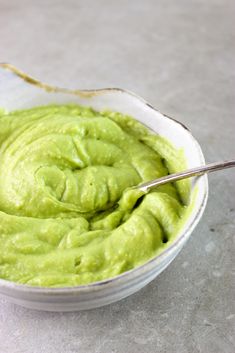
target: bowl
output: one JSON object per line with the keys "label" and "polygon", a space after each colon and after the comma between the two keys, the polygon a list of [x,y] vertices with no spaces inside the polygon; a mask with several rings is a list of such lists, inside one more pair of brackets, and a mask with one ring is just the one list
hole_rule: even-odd
{"label": "bowl", "polygon": [[[9,111],[54,103],[58,104],[73,103],[92,107],[97,110],[108,109],[130,115],[144,124],[152,130],[168,139],[177,148],[183,148],[189,168],[205,164],[203,154],[198,143],[187,128],[179,122],[159,112],[144,100],[135,94],[125,90],[116,88],[110,88],[94,90],[72,90],[54,87],[40,82],[20,71],[10,64],[0,64],[0,107]],[[180,251],[189,238],[204,212],[208,195],[208,183],[206,175],[191,180],[191,193],[197,188],[196,194],[191,213],[184,225],[172,244],[159,255],[140,266],[110,279],[86,285],[71,287],[55,288],[35,287],[11,282],[0,278],[0,295],[11,302],[33,309],[52,311],[71,311],[89,309],[106,305],[124,298],[141,289],[161,273],[172,261]]]}

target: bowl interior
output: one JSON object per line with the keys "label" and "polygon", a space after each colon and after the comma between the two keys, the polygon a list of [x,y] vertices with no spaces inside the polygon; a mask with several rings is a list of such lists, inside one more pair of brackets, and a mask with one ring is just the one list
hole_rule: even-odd
{"label": "bowl interior", "polygon": [[[19,72],[11,67],[0,67],[0,107],[9,111],[43,105],[52,104],[76,103],[81,105],[90,106],[97,110],[103,110],[108,109],[130,115],[144,124],[157,133],[168,139],[176,148],[183,148],[187,162],[189,168],[204,164],[204,158],[200,146],[187,129],[181,124],[173,119],[165,116],[156,110],[141,98],[130,92],[125,91],[121,89],[107,89],[83,91],[74,91],[52,87],[40,83]],[[198,221],[204,209],[207,196],[207,176],[194,179],[191,187],[192,191],[197,187],[197,191],[192,210],[178,237],[179,238],[184,234],[191,232]],[[191,231],[187,231],[191,226]]]}

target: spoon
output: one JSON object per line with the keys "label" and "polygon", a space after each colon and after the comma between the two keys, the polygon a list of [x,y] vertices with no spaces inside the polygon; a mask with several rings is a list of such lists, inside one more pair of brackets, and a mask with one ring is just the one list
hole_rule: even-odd
{"label": "spoon", "polygon": [[234,160],[219,162],[209,164],[197,167],[173,174],[172,174],[156,179],[143,183],[133,187],[135,189],[137,189],[145,193],[147,193],[151,190],[160,185],[162,185],[171,182],[195,176],[200,176],[206,173],[207,173],[223,169],[235,167],[235,158]]}

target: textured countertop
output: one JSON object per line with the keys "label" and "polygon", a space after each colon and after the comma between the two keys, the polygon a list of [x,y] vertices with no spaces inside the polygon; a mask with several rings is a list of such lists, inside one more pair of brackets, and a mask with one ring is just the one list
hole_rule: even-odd
{"label": "textured countertop", "polygon": [[[14,1],[0,0],[0,61],[9,62],[43,81],[57,85],[74,88],[122,87],[137,92],[161,111],[179,120],[188,126],[199,141],[208,162],[235,157],[235,13],[235,0],[145,0],[49,1]],[[210,193],[208,205],[204,215],[189,241],[175,261],[155,280],[141,291],[122,301],[103,308],[79,313],[51,313],[28,310],[0,300],[0,353],[87,353],[155,353],[198,353],[235,353],[234,261],[235,207],[235,170],[228,170],[209,176]]]}

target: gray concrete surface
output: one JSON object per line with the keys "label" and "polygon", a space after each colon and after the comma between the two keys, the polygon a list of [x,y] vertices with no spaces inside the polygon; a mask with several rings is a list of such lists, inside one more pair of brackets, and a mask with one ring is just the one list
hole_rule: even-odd
{"label": "gray concrete surface", "polygon": [[[161,111],[178,119],[187,125],[200,142],[208,162],[235,156],[235,4],[234,0],[146,0],[54,1],[0,0],[0,60],[9,62],[48,83],[77,88],[89,88],[109,86],[118,86],[132,90],[144,97]],[[168,269],[149,285],[136,294],[120,302],[100,309],[78,313],[50,313],[30,311],[4,301],[0,301],[0,353],[70,353],[74,352],[111,353],[152,353],[156,352],[179,353],[231,353],[235,352],[234,311],[234,252],[233,237],[235,233],[235,170],[228,171],[210,176],[210,193],[208,206],[202,220],[185,248]]]}

